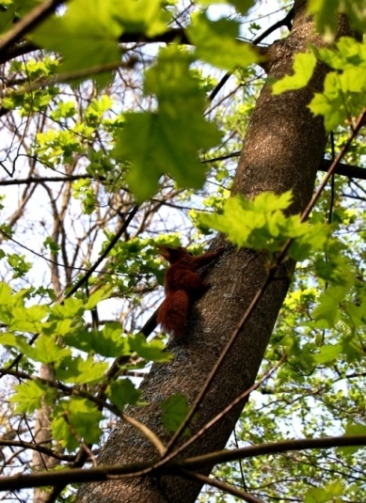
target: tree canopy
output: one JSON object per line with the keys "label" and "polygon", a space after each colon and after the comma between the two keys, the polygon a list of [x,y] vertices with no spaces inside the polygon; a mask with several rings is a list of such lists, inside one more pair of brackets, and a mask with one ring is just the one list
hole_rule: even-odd
{"label": "tree canopy", "polygon": [[[366,10],[361,0],[275,2],[272,7],[253,0],[69,0],[0,0],[1,119],[0,176],[0,231],[1,457],[0,500],[44,503],[56,501],[143,501],[213,501],[346,503],[366,501],[365,461],[366,430],[365,371],[366,338],[364,130],[366,111],[366,46],[361,37],[366,28]],[[212,286],[194,305],[184,335],[179,340],[161,332],[156,321],[166,266],[158,250],[162,244],[187,247],[196,256],[212,243],[225,249],[218,260],[201,272]]]}

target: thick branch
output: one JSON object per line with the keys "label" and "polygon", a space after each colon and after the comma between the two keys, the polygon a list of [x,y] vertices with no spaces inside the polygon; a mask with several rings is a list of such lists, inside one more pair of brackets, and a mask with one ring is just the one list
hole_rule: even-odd
{"label": "thick branch", "polygon": [[[151,43],[167,43],[179,40],[180,43],[184,44],[188,44],[190,43],[183,29],[179,28],[174,28],[164,33],[151,37],[141,33],[123,33],[119,39],[119,43],[144,43],[142,42]],[[18,57],[40,49],[38,46],[30,42],[24,42],[24,43],[8,48],[8,50],[1,52],[0,59],[0,63],[4,63]],[[58,3],[63,3],[59,1]]]}
{"label": "thick branch", "polygon": [[[288,451],[311,449],[325,449],[337,447],[356,446],[366,445],[366,435],[346,437],[328,437],[317,439],[308,439],[292,440],[275,443],[264,444],[228,451],[216,452],[178,462],[173,462],[150,472],[152,476],[167,474],[179,474],[182,469],[194,470],[213,464],[248,458],[260,455],[276,454]],[[145,462],[121,466],[101,466],[97,468],[68,470],[49,473],[43,473],[28,475],[1,477],[0,482],[0,491],[15,490],[26,488],[56,485],[63,483],[74,483],[111,480],[113,477],[124,478],[136,477],[141,471],[145,471],[149,468],[153,468],[155,462]]]}

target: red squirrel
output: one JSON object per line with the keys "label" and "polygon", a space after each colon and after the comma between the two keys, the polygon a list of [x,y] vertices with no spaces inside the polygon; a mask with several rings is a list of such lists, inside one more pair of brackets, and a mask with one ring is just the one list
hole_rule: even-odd
{"label": "red squirrel", "polygon": [[170,265],[165,274],[164,282],[165,298],[158,311],[157,320],[160,324],[163,330],[169,333],[175,337],[180,337],[184,330],[187,321],[189,309],[193,302],[201,296],[211,285],[205,283],[196,270],[208,264],[222,253],[224,248],[219,248],[213,252],[207,252],[199,256],[194,256],[189,251],[182,247],[171,247],[164,245],[160,247],[161,255],[168,261]]}

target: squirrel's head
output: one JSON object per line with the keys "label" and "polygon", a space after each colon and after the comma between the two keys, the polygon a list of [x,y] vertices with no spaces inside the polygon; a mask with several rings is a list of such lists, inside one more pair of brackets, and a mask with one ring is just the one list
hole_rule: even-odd
{"label": "squirrel's head", "polygon": [[159,251],[162,256],[171,264],[175,263],[183,258],[188,256],[192,256],[192,253],[187,250],[186,248],[182,247],[172,247],[165,245],[160,245],[159,247]]}

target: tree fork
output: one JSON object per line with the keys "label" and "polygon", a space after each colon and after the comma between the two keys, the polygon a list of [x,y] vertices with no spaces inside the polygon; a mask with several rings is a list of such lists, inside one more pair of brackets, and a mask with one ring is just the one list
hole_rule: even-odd
{"label": "tree fork", "polygon": [[[141,386],[144,398],[150,405],[140,408],[130,407],[128,413],[147,425],[168,445],[170,438],[161,423],[160,403],[174,393],[185,393],[192,404],[215,365],[220,354],[246,309],[266,278],[266,256],[249,250],[234,251],[231,247],[210,270],[208,280],[213,286],[199,302],[193,312],[184,340],[170,342],[167,349],[175,355],[171,364],[155,364],[150,373]],[[281,193],[292,188],[294,199],[290,211],[297,214],[305,208],[312,195],[317,169],[324,155],[326,136],[322,119],[313,117],[307,107],[314,91],[321,91],[326,67],[318,64],[311,82],[307,88],[273,97],[269,86],[264,86],[250,120],[234,182],[233,193],[241,193],[250,198],[266,190]],[[263,357],[280,308],[288,290],[293,264],[289,263],[275,274],[275,280],[270,283],[216,374],[201,403],[190,429],[195,434],[213,417],[253,384]],[[176,475],[166,475],[158,479],[147,476],[129,480],[113,480],[103,483],[85,484],[79,492],[76,502],[111,503],[134,502],[165,503],[194,503],[203,482],[184,479]],[[296,0],[294,4],[294,19],[292,31],[286,39],[274,43],[267,51],[266,70],[270,78],[279,78],[291,72],[294,54],[307,51],[309,43],[317,47],[323,45],[323,39],[315,33],[312,19],[305,13],[305,0]],[[119,464],[134,463],[159,458],[156,449],[129,424],[119,423],[110,436],[98,459],[99,464]],[[241,403],[184,451],[178,457],[195,456],[224,448],[243,408]],[[341,19],[338,36],[351,35],[345,21]],[[184,442],[184,437],[177,440],[177,447]],[[223,244],[221,237],[214,246]]]}

